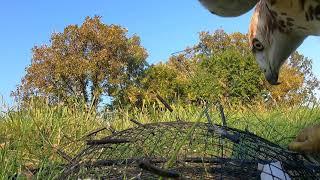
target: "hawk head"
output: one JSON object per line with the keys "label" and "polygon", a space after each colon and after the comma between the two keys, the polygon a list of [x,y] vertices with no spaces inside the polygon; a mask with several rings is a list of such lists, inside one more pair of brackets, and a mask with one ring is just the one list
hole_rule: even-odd
{"label": "hawk head", "polygon": [[282,65],[290,55],[293,52],[298,48],[305,38],[306,36],[302,34],[292,32],[292,30],[281,25],[281,21],[276,18],[268,8],[269,7],[262,1],[257,4],[256,8],[251,20],[249,28],[249,43],[253,53],[259,66],[263,72],[268,82],[273,85],[279,84],[278,79],[280,68]]}
{"label": "hawk head", "polygon": [[269,0],[203,0],[199,0],[209,11],[220,16],[229,17],[238,16],[250,10],[256,5],[256,7],[249,26],[249,43],[256,60],[269,83],[274,85],[279,84],[278,79],[280,68],[285,61],[290,55],[290,54],[297,49],[306,37],[304,34],[295,32],[283,25],[283,21],[277,18],[274,12],[268,8]]}

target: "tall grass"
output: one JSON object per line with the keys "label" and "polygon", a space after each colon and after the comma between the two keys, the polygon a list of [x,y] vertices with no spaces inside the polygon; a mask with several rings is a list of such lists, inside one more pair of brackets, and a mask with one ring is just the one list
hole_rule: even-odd
{"label": "tall grass", "polygon": [[[57,176],[61,170],[60,165],[68,162],[65,154],[72,157],[84,147],[84,139],[85,135],[94,130],[106,126],[110,126],[118,131],[128,128],[137,126],[129,120],[134,119],[142,123],[147,123],[171,121],[195,121],[204,108],[193,106],[185,106],[173,105],[174,112],[170,112],[166,110],[151,106],[147,108],[139,109],[137,108],[119,109],[110,115],[109,118],[105,118],[87,109],[80,105],[76,105],[72,108],[63,106],[49,106],[48,104],[39,102],[31,102],[27,109],[18,111],[10,111],[0,116],[0,179],[7,179],[18,174],[21,178],[29,176],[32,169],[37,169],[37,174],[36,179],[51,179]],[[298,107],[289,109],[281,108],[265,111],[249,108],[239,111],[233,110],[226,110],[226,114],[228,126],[244,130],[246,129],[256,134],[285,147],[290,142],[300,129],[308,125],[313,124],[320,123],[320,107],[304,108],[306,107]],[[213,108],[208,112],[215,123],[221,124],[221,119],[218,111]],[[111,133],[107,131],[99,135],[105,136]],[[206,118],[202,118],[201,121],[206,123]]]}
{"label": "tall grass", "polygon": [[[276,143],[283,146],[287,145],[301,129],[309,125],[320,123],[320,107],[315,106],[313,107],[297,107],[293,108],[279,107],[267,110],[262,110],[259,108],[239,108],[239,111],[235,109],[229,110],[225,110],[227,121],[227,126],[243,130],[247,130],[251,132]],[[118,116],[111,122],[112,126],[119,130],[129,128],[135,126],[130,120],[131,118],[143,123],[162,122],[179,120],[184,121],[188,121],[195,122],[203,108],[195,106],[185,106],[173,105],[174,112],[170,112],[165,110],[160,111],[156,108],[135,109],[131,110],[125,109],[119,110]],[[213,107],[209,113],[214,123],[218,124],[222,124],[222,121],[220,117],[220,113]],[[207,122],[207,118],[202,118],[201,122]]]}
{"label": "tall grass", "polygon": [[[6,179],[18,172],[19,174],[21,172],[26,174],[30,173],[29,170],[36,169],[40,169],[40,172],[44,172],[45,176],[55,176],[56,172],[52,174],[46,172],[53,172],[55,172],[47,168],[55,167],[52,165],[66,163],[65,159],[60,155],[61,151],[72,156],[83,147],[83,141],[80,141],[83,136],[88,132],[104,125],[102,120],[97,118],[97,116],[81,108],[73,109],[62,106],[55,106],[53,107],[41,102],[31,102],[28,109],[19,111],[8,111],[0,120],[0,159],[1,163],[0,174],[0,179]],[[41,177],[41,173],[37,174]]]}

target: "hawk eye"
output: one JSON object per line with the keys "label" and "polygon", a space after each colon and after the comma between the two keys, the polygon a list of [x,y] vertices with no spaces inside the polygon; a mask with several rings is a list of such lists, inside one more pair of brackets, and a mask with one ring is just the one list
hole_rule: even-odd
{"label": "hawk eye", "polygon": [[253,49],[260,51],[261,51],[265,48],[264,47],[260,41],[258,39],[254,38],[252,41]]}

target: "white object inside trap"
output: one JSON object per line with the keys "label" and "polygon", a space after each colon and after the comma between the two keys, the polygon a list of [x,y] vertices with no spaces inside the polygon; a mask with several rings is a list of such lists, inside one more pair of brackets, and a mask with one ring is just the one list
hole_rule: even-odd
{"label": "white object inside trap", "polygon": [[258,170],[262,171],[261,176],[261,180],[291,180],[290,176],[286,173],[282,167],[281,163],[278,161],[276,161],[276,162],[268,164],[258,164]]}

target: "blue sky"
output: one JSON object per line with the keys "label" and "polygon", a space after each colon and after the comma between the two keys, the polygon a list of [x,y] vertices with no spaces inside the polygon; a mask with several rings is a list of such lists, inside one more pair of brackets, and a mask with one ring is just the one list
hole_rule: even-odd
{"label": "blue sky", "polygon": [[[201,7],[197,0],[164,0],[160,1],[152,0],[94,0],[90,1],[78,0],[57,0],[53,1],[33,0],[24,1],[10,0],[2,0],[0,3],[0,63],[0,96],[4,96],[4,101],[11,103],[9,96],[24,75],[26,66],[30,64],[32,55],[30,49],[36,45],[48,43],[52,33],[62,31],[64,27],[70,24],[81,24],[86,16],[101,15],[104,23],[111,24],[118,24],[128,29],[130,34],[136,34],[140,36],[143,45],[147,50],[149,54],[148,63],[154,63],[166,60],[172,53],[183,49],[196,43],[198,39],[198,32],[203,31],[211,31],[221,28],[228,32],[239,32],[246,33],[252,11],[238,18],[223,18],[214,16]],[[320,48],[320,38],[311,37],[307,39],[299,49],[304,55],[314,59],[314,72],[320,78],[320,61],[319,52],[315,51]]]}

